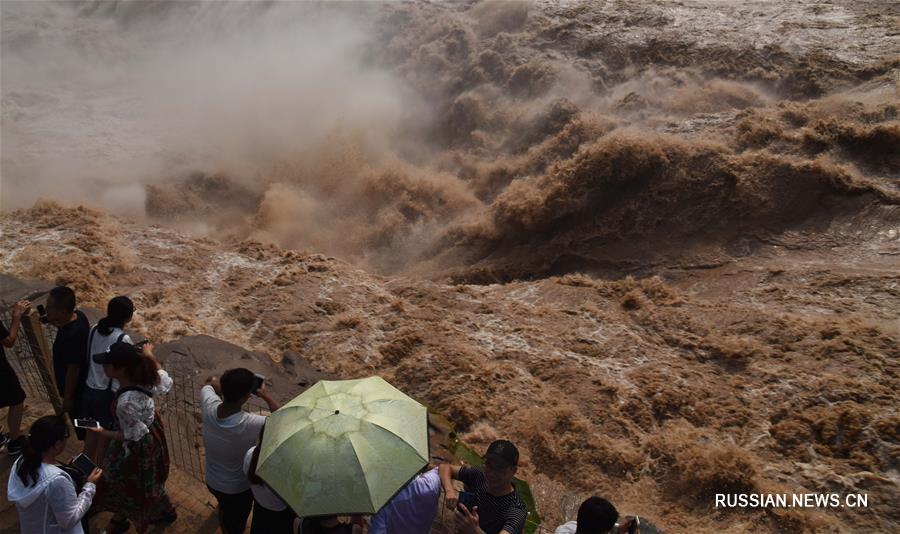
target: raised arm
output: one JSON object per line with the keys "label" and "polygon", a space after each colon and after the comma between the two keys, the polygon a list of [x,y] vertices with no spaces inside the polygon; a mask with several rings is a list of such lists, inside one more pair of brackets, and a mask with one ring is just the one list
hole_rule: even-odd
{"label": "raised arm", "polygon": [[459,478],[459,473],[461,466],[444,463],[439,466],[439,474],[441,482],[445,495],[445,502],[447,507],[452,510],[455,510],[459,495],[458,492],[453,485],[452,481]]}
{"label": "raised arm", "polygon": [[21,321],[21,318],[31,305],[27,300],[22,300],[17,302],[13,311],[13,318],[8,332],[8,336],[1,340],[0,341],[4,347],[9,348],[13,346],[17,338],[18,333]]}
{"label": "raised arm", "polygon": [[266,384],[265,385],[264,381],[262,385],[257,392],[258,396],[265,401],[268,406],[270,411],[273,412],[277,411],[281,406],[281,405],[278,401],[274,399],[268,391]]}

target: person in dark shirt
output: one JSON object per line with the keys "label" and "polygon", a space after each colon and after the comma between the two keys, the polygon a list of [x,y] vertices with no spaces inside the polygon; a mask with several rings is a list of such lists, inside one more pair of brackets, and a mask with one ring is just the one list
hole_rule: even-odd
{"label": "person in dark shirt", "polygon": [[[53,345],[53,367],[58,389],[63,401],[63,409],[72,419],[80,417],[82,402],[81,396],[84,389],[88,370],[87,347],[90,330],[90,324],[84,313],[76,309],[76,298],[73,289],[64,286],[60,286],[51,290],[46,303],[47,321],[58,328]],[[76,428],[77,439],[84,440],[85,433],[83,429]]]}
{"label": "person in dark shirt", "polygon": [[7,435],[0,435],[0,446],[5,443],[8,456],[17,456],[21,453],[25,438],[21,434],[21,425],[24,409],[25,393],[14,370],[9,363],[6,357],[4,347],[9,348],[13,346],[16,340],[22,316],[30,308],[30,303],[23,299],[15,305],[9,330],[0,322],[0,408],[8,406],[7,422],[9,430]]}
{"label": "person in dark shirt", "polygon": [[[466,534],[521,534],[524,530],[524,526],[527,514],[524,503],[512,484],[517,468],[519,456],[518,450],[511,442],[504,440],[497,440],[490,445],[484,457],[484,468],[476,468],[443,464],[438,468],[445,494],[447,506],[455,511],[457,525],[460,531]],[[475,494],[477,504],[470,510],[458,502],[459,494],[452,484],[453,479],[463,482],[466,490]]]}

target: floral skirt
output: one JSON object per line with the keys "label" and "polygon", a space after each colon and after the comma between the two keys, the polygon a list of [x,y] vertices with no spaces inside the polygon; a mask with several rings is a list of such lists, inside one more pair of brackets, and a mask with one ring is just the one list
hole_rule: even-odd
{"label": "floral skirt", "polygon": [[101,479],[97,485],[97,491],[92,512],[113,512],[132,521],[138,532],[144,532],[152,522],[168,514],[174,509],[165,488],[169,470],[169,458],[164,429],[157,413],[147,435],[137,442],[127,442],[128,448],[127,454],[122,442],[111,441],[105,454],[104,469]]}

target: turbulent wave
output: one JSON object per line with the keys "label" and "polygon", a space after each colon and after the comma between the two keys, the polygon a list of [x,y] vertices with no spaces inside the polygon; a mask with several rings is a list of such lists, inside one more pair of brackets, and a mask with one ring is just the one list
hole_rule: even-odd
{"label": "turbulent wave", "polygon": [[[408,277],[382,278],[325,255],[303,253],[253,241],[234,243],[195,238],[170,229],[120,221],[99,211],[46,202],[0,217],[5,246],[0,252],[0,269],[16,276],[48,279],[75,287],[82,305],[101,306],[114,294],[129,294],[138,308],[133,327],[154,341],[208,333],[280,360],[299,353],[317,367],[347,378],[378,374],[451,418],[465,441],[481,449],[494,439],[513,439],[524,453],[520,473],[530,482],[547,527],[563,521],[562,501],[590,494],[605,494],[623,511],[642,514],[671,532],[840,531],[849,521],[873,532],[893,531],[900,520],[894,476],[898,446],[896,309],[900,301],[895,257],[900,253],[898,234],[873,230],[868,215],[849,228],[857,244],[819,242],[835,232],[821,231],[812,239],[781,238],[774,253],[750,255],[737,264],[686,275],[682,284],[661,277],[606,279],[578,274],[491,285],[440,284]],[[710,510],[717,493],[869,493],[868,509]],[[827,169],[796,166],[795,180],[829,191]],[[895,228],[900,227],[900,212],[874,210]],[[212,360],[208,365],[227,367],[236,362]],[[667,148],[656,144],[656,157],[665,157]],[[834,177],[838,189],[849,186]]]}
{"label": "turbulent wave", "polygon": [[[792,32],[793,49],[773,30],[754,43],[720,38],[727,31],[741,32],[742,11],[692,34],[673,25],[685,15],[676,9],[580,4],[567,7],[519,2],[437,5],[101,2],[6,7],[4,21],[4,175],[6,208],[28,204],[38,197],[66,198],[220,237],[267,239],[287,247],[324,251],[381,272],[448,273],[474,281],[486,271],[499,280],[588,268],[600,261],[638,260],[611,250],[611,243],[639,240],[649,249],[671,240],[725,242],[756,224],[760,233],[780,232],[811,219],[841,215],[814,202],[826,195],[857,196],[869,191],[872,202],[896,202],[898,146],[896,59],[875,46],[865,56],[849,57],[838,43],[821,43],[814,31],[796,27],[788,7],[781,31]],[[69,75],[66,88],[50,94],[43,85]],[[24,29],[38,16],[51,21],[40,30]]]}
{"label": "turbulent wave", "polygon": [[[641,3],[536,1],[530,2],[2,2],[2,198],[0,271],[75,286],[82,303],[102,306],[112,294],[129,294],[139,307],[134,326],[155,340],[210,332],[278,359],[297,352],[321,368],[347,377],[380,374],[452,418],[468,443],[480,446],[504,436],[522,445],[523,466],[545,517],[561,520],[560,495],[608,494],[621,510],[648,516],[672,532],[840,531],[851,523],[866,531],[897,531],[897,348],[900,116],[898,5],[887,3],[785,1]],[[869,492],[870,510],[711,510],[713,490],[732,492]]]}

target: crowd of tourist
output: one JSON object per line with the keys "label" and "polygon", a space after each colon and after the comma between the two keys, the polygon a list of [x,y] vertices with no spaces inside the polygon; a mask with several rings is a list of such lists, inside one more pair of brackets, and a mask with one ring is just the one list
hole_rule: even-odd
{"label": "crowd of tourist", "polygon": [[[65,416],[49,415],[36,420],[25,435],[21,429],[26,394],[0,346],[0,407],[7,407],[8,432],[0,440],[14,460],[10,473],[7,498],[17,506],[22,532],[77,534],[89,532],[88,517],[99,512],[113,513],[106,533],[124,533],[133,526],[138,532],[175,523],[178,514],[165,488],[170,466],[166,435],[154,399],[166,394],[174,382],[155,357],[150,342],[134,343],[124,330],[136,310],[129,297],[117,296],[109,301],[106,316],[93,326],[77,307],[74,290],[63,286],[50,290],[41,319],[58,329],[52,347],[53,373]],[[522,534],[526,528],[527,508],[512,482],[519,466],[519,450],[509,440],[494,441],[486,450],[482,467],[442,464],[425,466],[373,516],[329,516],[299,517],[256,472],[267,418],[244,409],[252,395],[261,398],[273,413],[282,407],[250,370],[236,367],[208,380],[200,391],[203,441],[206,455],[205,476],[208,489],[217,502],[217,519],[223,534],[242,534],[249,524],[251,534],[424,534],[431,531],[444,492],[444,503],[455,516],[456,531],[465,534]],[[636,517],[620,517],[613,504],[595,495],[581,504],[576,519],[557,528],[554,534],[590,534],[656,531]],[[60,461],[74,422],[75,435],[95,467],[86,473]],[[15,305],[9,329],[0,323],[0,341],[5,348],[14,344],[30,303],[22,300]],[[458,491],[455,481],[464,485],[465,492]]]}

